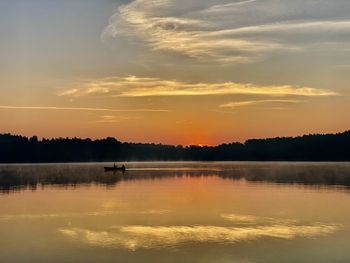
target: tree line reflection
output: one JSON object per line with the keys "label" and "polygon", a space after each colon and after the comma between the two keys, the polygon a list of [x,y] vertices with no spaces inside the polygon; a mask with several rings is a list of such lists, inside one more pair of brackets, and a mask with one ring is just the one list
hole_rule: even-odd
{"label": "tree line reflection", "polygon": [[284,184],[295,184],[315,186],[337,186],[350,187],[350,163],[245,163],[173,163],[169,164],[165,163],[145,164],[144,167],[140,164],[129,165],[130,169],[123,173],[121,171],[109,172],[105,172],[102,165],[98,164],[92,165],[69,165],[65,164],[61,165],[22,165],[0,166],[0,193],[9,193],[28,189],[33,190],[50,186],[70,188],[74,188],[84,185],[104,185],[108,187],[112,187],[122,181],[135,180],[147,180],[174,177],[197,177],[216,176],[224,179],[239,180],[245,180],[249,182],[262,182]]}

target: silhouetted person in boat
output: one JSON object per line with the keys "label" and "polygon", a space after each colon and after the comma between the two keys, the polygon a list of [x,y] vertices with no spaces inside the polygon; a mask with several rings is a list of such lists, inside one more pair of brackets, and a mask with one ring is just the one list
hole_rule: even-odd
{"label": "silhouetted person in boat", "polygon": [[125,165],[123,164],[121,168],[124,172],[126,169]]}
{"label": "silhouetted person in boat", "polygon": [[113,168],[116,169],[116,166],[114,162]]}

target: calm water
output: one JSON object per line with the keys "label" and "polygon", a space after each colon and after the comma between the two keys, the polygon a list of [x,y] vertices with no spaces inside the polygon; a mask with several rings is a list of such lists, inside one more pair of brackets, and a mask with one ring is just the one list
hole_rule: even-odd
{"label": "calm water", "polygon": [[0,165],[0,262],[174,262],[240,262],[244,263],[263,262],[328,262],[350,262],[350,163],[252,163],[229,162],[221,163],[127,163],[129,170],[124,173],[103,172],[104,164],[20,165]]}

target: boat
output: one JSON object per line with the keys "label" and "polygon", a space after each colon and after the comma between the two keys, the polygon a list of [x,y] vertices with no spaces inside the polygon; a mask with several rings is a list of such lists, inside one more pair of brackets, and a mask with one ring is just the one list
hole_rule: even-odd
{"label": "boat", "polygon": [[120,167],[119,167],[115,165],[111,167],[104,167],[104,170],[107,171],[125,171],[126,169],[127,168],[123,165]]}

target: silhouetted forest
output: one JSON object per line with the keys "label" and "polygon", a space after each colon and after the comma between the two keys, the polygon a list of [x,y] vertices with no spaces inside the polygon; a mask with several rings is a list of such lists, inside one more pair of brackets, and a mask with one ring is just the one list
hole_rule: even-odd
{"label": "silhouetted forest", "polygon": [[322,134],[306,135],[298,137],[283,137],[264,139],[254,139],[248,140],[244,143],[237,143],[237,142],[215,146],[178,146],[158,144],[130,143],[121,142],[114,138],[110,137],[103,139],[92,140],[90,139],[66,138],[44,139],[40,140],[35,136],[30,138],[18,135],[4,134],[0,134],[0,163],[59,162],[125,161],[228,161],[232,160],[241,161],[245,160],[254,161],[350,161],[350,131],[345,132],[334,134]]}

